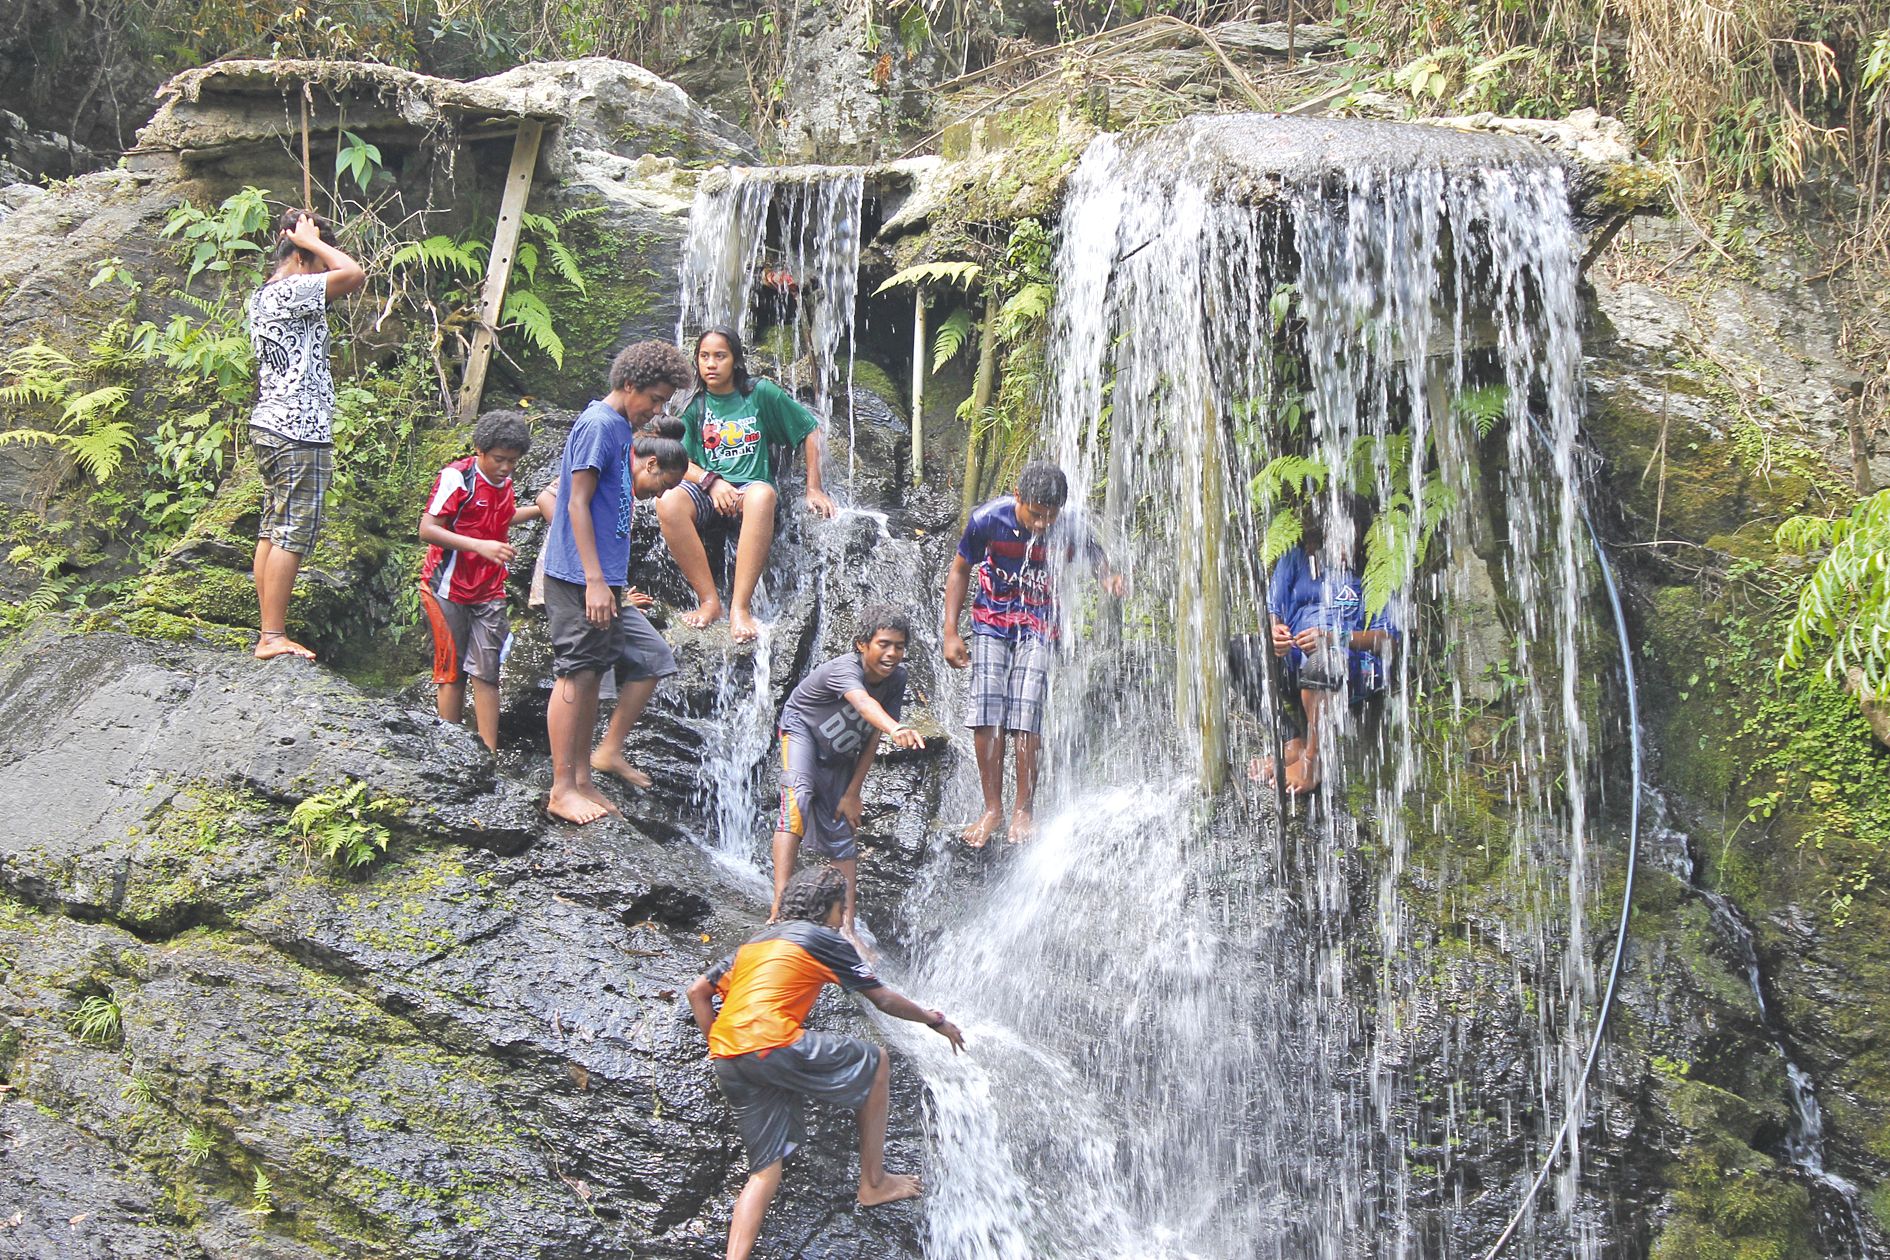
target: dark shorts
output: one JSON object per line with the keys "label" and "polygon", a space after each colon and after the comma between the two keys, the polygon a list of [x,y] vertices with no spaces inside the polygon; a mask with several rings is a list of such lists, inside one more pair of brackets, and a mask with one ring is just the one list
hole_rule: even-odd
{"label": "dark shorts", "polygon": [[333,478],[333,451],[330,445],[299,442],[283,438],[268,431],[251,428],[250,433],[264,487],[258,537],[281,549],[303,557],[312,553],[323,521],[325,498]]}
{"label": "dark shorts", "polygon": [[499,682],[500,660],[509,629],[504,600],[469,605],[441,599],[423,586],[421,596],[433,637],[435,650],[433,680],[437,684],[456,684],[467,677],[495,685]]}
{"label": "dark shorts", "polygon": [[619,615],[609,626],[598,627],[584,617],[584,586],[546,575],[544,587],[545,601],[553,650],[553,673],[558,679],[582,672],[611,673],[618,684],[669,676],[678,672],[678,665],[665,640],[640,610],[623,601],[623,592],[618,589]]}
{"label": "dark shorts", "polygon": [[781,800],[775,830],[800,837],[805,847],[832,860],[843,861],[857,857],[857,847],[853,827],[838,814],[837,806],[851,781],[856,761],[821,762],[814,754],[814,742],[803,735],[783,730],[779,733],[782,761],[780,778]]}
{"label": "dark shorts", "polygon": [[1346,691],[1351,704],[1355,706],[1383,693],[1387,684],[1384,662],[1376,653],[1362,649],[1350,649],[1328,644],[1309,654],[1295,647],[1282,660],[1288,688],[1294,690]]}
{"label": "dark shorts", "polygon": [[972,728],[995,727],[1013,731],[1040,735],[1050,666],[1055,651],[1052,645],[1030,636],[1014,640],[974,633],[971,644],[971,711],[966,724]]}
{"label": "dark shorts", "polygon": [[800,1099],[809,1096],[856,1110],[867,1101],[883,1050],[859,1039],[805,1030],[796,1042],[770,1050],[711,1061],[719,1085],[733,1112],[747,1152],[751,1173],[757,1173],[792,1154],[806,1139]]}
{"label": "dark shorts", "polygon": [[[713,532],[728,534],[732,537],[738,535],[742,516],[725,516],[716,510],[709,492],[695,482],[685,480],[679,484],[691,499],[694,515],[694,523],[698,534],[706,538]],[[776,526],[778,531],[781,523],[780,504],[777,499],[776,512]],[[758,483],[750,482],[743,485],[752,485]]]}

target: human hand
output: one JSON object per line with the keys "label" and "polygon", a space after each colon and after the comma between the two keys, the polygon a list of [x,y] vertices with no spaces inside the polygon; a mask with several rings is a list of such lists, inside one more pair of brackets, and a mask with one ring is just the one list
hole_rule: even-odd
{"label": "human hand", "polygon": [[852,828],[859,827],[863,811],[863,803],[859,794],[849,793],[841,798],[836,807],[836,819],[844,819]]}
{"label": "human hand", "polygon": [[952,1044],[955,1055],[964,1051],[964,1040],[962,1032],[955,1024],[947,1019],[931,1027]]}
{"label": "human hand", "polygon": [[1288,627],[1282,622],[1274,621],[1272,625],[1272,649],[1275,657],[1284,657],[1289,653],[1294,645],[1294,639]]}
{"label": "human hand", "polygon": [[923,737],[912,727],[900,724],[891,733],[888,737],[894,745],[903,749],[914,750],[921,749],[925,746]]}
{"label": "human hand", "polygon": [[479,540],[471,550],[488,560],[503,565],[509,565],[517,555],[516,548],[507,542],[496,540]]}
{"label": "human hand", "polygon": [[310,250],[321,243],[320,231],[314,216],[306,212],[298,212],[298,216],[295,220],[293,226],[284,233],[288,240],[301,249]]}
{"label": "human hand", "polygon": [[837,508],[832,499],[819,489],[809,488],[804,499],[809,510],[822,518],[831,519],[837,514]]}
{"label": "human hand", "polygon": [[655,602],[653,595],[631,587],[626,590],[625,599],[628,604],[634,608],[643,609],[653,606]]}
{"label": "human hand", "polygon": [[1125,575],[1118,573],[1111,573],[1101,579],[1100,585],[1107,594],[1119,599],[1125,596],[1128,588]]}
{"label": "human hand", "polygon": [[969,651],[963,638],[954,631],[945,636],[943,646],[943,654],[946,661],[952,668],[959,669],[967,668],[970,663]]}
{"label": "human hand", "polygon": [[713,506],[717,512],[725,516],[735,516],[740,514],[742,501],[740,491],[725,480],[717,480],[711,487],[709,492]]}
{"label": "human hand", "polygon": [[1311,627],[1294,636],[1292,642],[1303,651],[1310,652],[1317,650],[1325,640],[1327,631],[1317,627]]}
{"label": "human hand", "polygon": [[617,605],[615,596],[608,584],[601,577],[585,581],[585,616],[587,621],[600,627],[608,627],[617,615]]}

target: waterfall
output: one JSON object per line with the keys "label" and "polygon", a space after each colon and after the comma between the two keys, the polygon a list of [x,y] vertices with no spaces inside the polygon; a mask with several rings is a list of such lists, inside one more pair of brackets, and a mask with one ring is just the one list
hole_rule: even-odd
{"label": "waterfall", "polygon": [[[1053,678],[1040,836],[964,902],[920,910],[930,941],[912,984],[968,1028],[976,1054],[953,1062],[926,1051],[933,1146],[927,1253],[942,1260],[1442,1256],[1464,1244],[1421,1199],[1450,1174],[1452,1133],[1471,1120],[1456,1083],[1416,1080],[1414,1031],[1435,963],[1417,924],[1456,893],[1412,885],[1418,850],[1489,870],[1504,892],[1464,912],[1463,933],[1489,936],[1513,965],[1505,1000],[1529,1029],[1518,1109],[1531,1113],[1512,1197],[1526,1184],[1575,1088],[1595,992],[1585,924],[1594,771],[1587,733],[1604,685],[1584,659],[1590,577],[1580,531],[1578,250],[1561,169],[1532,147],[1427,128],[1228,116],[1092,143],[1071,181],[1060,227],[1046,420],[1048,444],[1132,590],[1117,616],[1078,572],[1058,573],[1070,650]],[[1248,755],[1271,751],[1262,719],[1229,719],[1223,651],[1228,635],[1266,628],[1262,548],[1280,504],[1253,491],[1276,455],[1323,467],[1315,493],[1335,512],[1347,484],[1370,492],[1405,651],[1374,721],[1327,705],[1321,742],[1326,797],[1275,820],[1271,792],[1239,783]],[[1488,570],[1501,595],[1476,611],[1501,627],[1500,702],[1473,758],[1462,744],[1479,715],[1450,671],[1471,571]],[[1575,1145],[1537,1233],[1579,1256],[1595,1252]],[[1460,1046],[1466,1090],[1483,1074],[1474,1043]],[[1203,792],[1231,762],[1239,792]]]}
{"label": "waterfall", "polygon": [[[864,177],[858,167],[778,169],[738,168],[705,177],[690,211],[690,230],[680,264],[678,341],[688,348],[701,328],[717,324],[735,327],[753,353],[774,345],[775,377],[789,393],[811,395],[811,409],[825,431],[831,432],[836,394],[845,401],[850,466],[854,415],[852,377]],[[731,659],[710,712],[698,722],[703,739],[696,795],[707,819],[706,847],[735,867],[767,866],[767,830],[756,822],[773,816],[761,794],[762,768],[773,752],[777,702],[775,683],[789,676],[798,642],[768,624],[786,608],[825,580],[830,548],[808,545],[795,512],[775,545],[777,553],[791,548],[795,562],[771,564],[757,595],[756,612],[764,627],[746,668]],[[837,482],[830,457],[822,477],[837,501],[850,499],[851,476]],[[786,589],[772,589],[768,577],[785,579]]]}

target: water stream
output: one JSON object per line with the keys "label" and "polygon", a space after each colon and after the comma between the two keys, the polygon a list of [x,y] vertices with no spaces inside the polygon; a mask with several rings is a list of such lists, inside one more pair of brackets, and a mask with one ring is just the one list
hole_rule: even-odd
{"label": "water stream", "polygon": [[[1408,570],[1390,604],[1410,646],[1448,643],[1450,585],[1471,561],[1491,570],[1506,595],[1504,723],[1483,752],[1482,784],[1496,783],[1506,908],[1493,927],[1516,966],[1511,1000],[1536,1012],[1523,1070],[1529,1110],[1558,1120],[1579,1069],[1595,989],[1587,942],[1591,690],[1583,660],[1590,583],[1575,496],[1579,387],[1576,240],[1559,169],[1527,154],[1363,129],[1340,138],[1343,163],[1293,165],[1294,146],[1315,143],[1290,121],[1197,120],[1140,143],[1102,137],[1083,157],[1062,212],[1048,443],[1135,592],[1119,617],[1090,595],[1083,572],[1059,574],[1073,642],[1053,688],[1046,748],[1051,806],[1042,836],[965,905],[934,911],[915,986],[950,1007],[984,1047],[973,1061],[929,1063],[935,1164],[928,1254],[952,1260],[1039,1257],[1325,1257],[1446,1255],[1415,1202],[1440,1173],[1409,1158],[1425,1083],[1413,1078],[1411,1029],[1432,964],[1407,879],[1411,850],[1464,828],[1454,782],[1420,731],[1461,718],[1461,702],[1415,666],[1400,670],[1369,731],[1330,705],[1322,745],[1330,795],[1352,808],[1316,808],[1281,828],[1259,794],[1203,796],[1200,768],[1266,750],[1252,729],[1224,724],[1223,646],[1229,633],[1260,630],[1265,577],[1257,560],[1276,505],[1255,503],[1248,486],[1275,455],[1322,461],[1329,505],[1348,479],[1410,524],[1385,547]],[[1573,1149],[1543,1230],[1570,1255],[1595,1251],[1593,1215],[1579,1210],[1580,1148]],[[1478,390],[1494,402],[1487,438],[1457,400]],[[1417,525],[1427,514],[1440,527],[1421,565]]]}

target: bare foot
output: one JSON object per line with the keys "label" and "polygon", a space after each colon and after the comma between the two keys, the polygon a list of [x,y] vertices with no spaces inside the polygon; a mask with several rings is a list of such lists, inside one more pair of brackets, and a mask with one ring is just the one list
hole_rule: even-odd
{"label": "bare foot", "polygon": [[622,816],[620,808],[611,800],[601,792],[594,783],[579,783],[575,789],[581,796],[597,805],[610,815],[620,817]]}
{"label": "bare foot", "polygon": [[1247,769],[1247,777],[1250,782],[1259,783],[1270,786],[1274,784],[1276,775],[1274,760],[1270,757],[1261,758],[1257,756],[1250,759]]}
{"label": "bare foot", "polygon": [[1289,764],[1286,775],[1285,785],[1288,792],[1297,795],[1311,792],[1319,786],[1320,774],[1315,759],[1303,755],[1298,761]]}
{"label": "bare foot", "polygon": [[751,612],[740,607],[730,611],[731,638],[738,643],[752,642],[759,637],[759,627]]}
{"label": "bare foot", "polygon": [[557,818],[579,825],[589,824],[605,817],[608,811],[598,802],[576,790],[554,791],[546,806],[548,813]]}
{"label": "bare foot", "polygon": [[681,619],[688,626],[698,629],[706,628],[721,617],[723,608],[718,598],[700,604],[694,611],[684,614]]}
{"label": "bare foot", "polygon": [[1014,811],[1006,839],[1008,844],[1017,845],[1026,843],[1034,838],[1034,820],[1030,813],[1023,811]]}
{"label": "bare foot", "polygon": [[619,750],[614,752],[600,748],[593,753],[591,764],[594,772],[614,775],[633,787],[642,790],[650,789],[653,781],[648,775],[632,766]]}
{"label": "bare foot", "polygon": [[961,837],[966,846],[973,849],[983,849],[1002,821],[998,810],[986,810],[975,823],[965,829]]}
{"label": "bare foot", "polygon": [[315,659],[314,651],[281,633],[261,636],[254,650],[254,657],[262,661],[285,655],[295,655],[311,661]]}
{"label": "bare foot", "polygon": [[862,1179],[858,1192],[858,1202],[863,1206],[871,1207],[918,1197],[924,1192],[918,1177],[901,1174],[885,1174],[877,1185],[870,1186]]}

